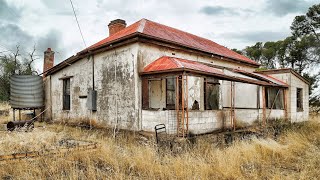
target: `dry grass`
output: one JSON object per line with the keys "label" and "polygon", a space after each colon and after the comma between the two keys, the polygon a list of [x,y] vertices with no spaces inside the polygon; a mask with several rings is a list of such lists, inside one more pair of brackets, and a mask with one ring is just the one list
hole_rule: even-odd
{"label": "dry grass", "polygon": [[9,117],[10,109],[9,103],[5,102],[0,102],[0,123],[3,123],[9,121],[10,115]]}
{"label": "dry grass", "polygon": [[197,139],[196,143],[177,153],[171,153],[167,151],[158,151],[153,140],[148,140],[136,134],[127,132],[118,134],[116,139],[112,138],[112,131],[106,130],[87,130],[80,128],[54,124],[36,128],[33,132],[0,132],[1,142],[0,152],[36,149],[52,145],[60,139],[67,138],[79,139],[97,142],[102,146],[95,152],[76,152],[64,157],[54,156],[23,160],[0,162],[0,178],[9,179],[317,179],[320,175],[319,169],[320,163],[320,129],[319,118],[313,118],[309,123],[289,126],[276,141],[268,138],[237,142],[225,148],[219,148],[205,137]]}

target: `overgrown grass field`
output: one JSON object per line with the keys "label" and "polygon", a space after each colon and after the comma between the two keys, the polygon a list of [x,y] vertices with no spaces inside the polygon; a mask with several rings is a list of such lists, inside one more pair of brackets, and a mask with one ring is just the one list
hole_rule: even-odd
{"label": "overgrown grass field", "polygon": [[185,147],[180,151],[174,153],[168,150],[159,151],[154,140],[145,138],[137,133],[127,132],[120,132],[114,139],[112,130],[102,129],[87,129],[60,124],[53,124],[37,123],[35,129],[30,132],[12,132],[0,131],[0,154],[8,154],[18,152],[49,149],[62,139],[73,139],[90,141],[99,143],[99,149],[92,151],[79,151],[59,156],[54,155],[20,160],[0,161],[0,178],[7,179],[318,179],[320,175],[319,169],[320,165],[320,118],[311,118],[309,122],[290,126],[283,131],[277,141],[268,138],[239,141],[225,147],[221,147],[209,140],[211,136],[198,138],[194,144]]}

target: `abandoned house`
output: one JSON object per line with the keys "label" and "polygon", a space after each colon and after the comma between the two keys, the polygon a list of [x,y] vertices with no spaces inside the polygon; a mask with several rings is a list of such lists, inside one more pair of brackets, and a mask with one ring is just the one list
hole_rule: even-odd
{"label": "abandoned house", "polygon": [[46,115],[46,119],[60,119],[85,118],[94,120],[124,129],[139,131],[154,131],[155,124],[166,124],[168,133],[177,134],[184,134],[188,132],[196,134],[209,133],[224,128],[233,128],[240,124],[249,125],[255,123],[265,124],[274,119],[286,119],[293,122],[307,120],[309,111],[308,101],[309,97],[308,82],[300,75],[291,69],[278,69],[258,71],[259,64],[252,60],[210,40],[170,27],[145,19],[140,20],[127,27],[124,20],[117,19],[109,23],[109,36],[60,63],[54,66],[54,52],[49,48],[45,51],[44,66],[45,94]]}

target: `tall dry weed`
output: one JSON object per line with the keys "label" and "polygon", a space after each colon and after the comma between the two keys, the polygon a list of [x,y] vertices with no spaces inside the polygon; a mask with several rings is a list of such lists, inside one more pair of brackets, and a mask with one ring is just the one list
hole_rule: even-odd
{"label": "tall dry weed", "polygon": [[[199,139],[193,145],[187,146],[185,150],[174,153],[158,151],[152,140],[141,143],[138,135],[133,133],[122,133],[114,139],[111,132],[99,129],[90,130],[81,128],[53,124],[47,125],[46,129],[36,130],[28,135],[32,136],[47,137],[49,141],[55,141],[51,137],[51,133],[55,133],[62,138],[66,137],[76,139],[80,139],[97,142],[101,146],[98,150],[90,152],[74,152],[62,157],[60,156],[51,156],[24,160],[5,162],[1,162],[0,175],[1,178],[14,179],[317,179],[320,175],[319,171],[320,157],[320,126],[318,118],[307,123],[291,125],[285,129],[277,140],[271,138],[259,139],[255,138],[250,140],[236,142],[229,146],[222,148],[218,148],[217,145],[203,139]],[[0,147],[0,151],[5,152],[4,148],[11,148],[8,146],[19,146],[19,140],[23,138],[17,134],[12,134],[11,140],[15,145],[9,144]],[[40,141],[40,139],[35,138],[34,141]],[[21,146],[24,146],[30,142],[27,142]]]}

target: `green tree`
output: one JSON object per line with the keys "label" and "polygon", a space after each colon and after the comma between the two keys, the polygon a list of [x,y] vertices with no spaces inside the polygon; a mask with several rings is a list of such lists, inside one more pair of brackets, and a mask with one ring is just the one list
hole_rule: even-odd
{"label": "green tree", "polygon": [[276,63],[275,59],[277,55],[277,43],[275,42],[265,42],[262,49],[262,64],[265,68],[269,68],[273,69],[276,68]]}
{"label": "green tree", "polygon": [[311,35],[311,34],[319,41],[320,41],[320,37],[318,32],[320,29],[320,4],[316,4],[309,8],[308,13],[307,11],[306,15],[296,16],[290,28],[291,28],[293,36],[298,37],[300,37],[306,35]]}
{"label": "green tree", "polygon": [[262,44],[264,43],[260,42],[258,42],[254,45],[252,46],[248,46],[242,51],[244,51],[244,55],[245,55],[253,60],[254,60],[259,63],[261,64],[262,62],[261,63],[262,51],[262,46],[263,48]]}

